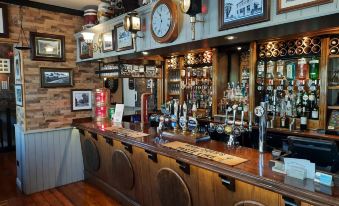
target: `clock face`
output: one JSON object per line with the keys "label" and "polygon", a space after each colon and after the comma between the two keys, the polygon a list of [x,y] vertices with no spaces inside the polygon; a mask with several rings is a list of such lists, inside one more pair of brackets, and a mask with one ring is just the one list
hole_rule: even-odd
{"label": "clock face", "polygon": [[172,16],[169,7],[165,4],[161,4],[156,8],[155,9],[152,18],[152,29],[155,35],[160,38],[165,36],[167,34],[171,27]]}
{"label": "clock face", "polygon": [[191,4],[191,0],[180,0],[180,7],[182,11],[182,12],[186,13],[189,9]]}

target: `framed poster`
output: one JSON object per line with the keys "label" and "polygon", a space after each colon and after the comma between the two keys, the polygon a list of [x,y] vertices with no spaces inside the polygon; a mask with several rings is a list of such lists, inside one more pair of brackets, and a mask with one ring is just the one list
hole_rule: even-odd
{"label": "framed poster", "polygon": [[71,111],[83,111],[92,110],[92,90],[84,89],[78,89],[76,90],[71,90]]}
{"label": "framed poster", "polygon": [[92,44],[86,43],[83,38],[79,38],[79,51],[80,59],[85,59],[94,57],[93,56],[93,49]]}
{"label": "framed poster", "polygon": [[219,30],[224,30],[251,24],[267,21],[270,19],[270,0],[254,0],[250,1],[244,0],[219,0]]}
{"label": "framed poster", "polygon": [[319,5],[333,2],[333,0],[277,0],[277,13],[279,14],[288,12],[305,8]]}
{"label": "framed poster", "polygon": [[40,68],[41,83],[41,87],[43,88],[47,88],[66,87],[72,87],[73,85],[73,70],[69,68],[61,68],[63,69],[57,68]]}
{"label": "framed poster", "polygon": [[3,38],[7,38],[9,37],[8,26],[8,20],[7,5],[4,4],[0,4],[0,37]]}
{"label": "framed poster", "polygon": [[103,52],[113,51],[114,50],[113,41],[113,31],[111,32],[107,32],[102,34],[102,44]]}
{"label": "framed poster", "polygon": [[31,50],[31,58],[32,60],[43,61],[65,62],[65,37],[61,35],[58,35],[42,33],[30,32],[30,41],[32,49]]}
{"label": "framed poster", "polygon": [[20,84],[15,84],[15,90],[16,104],[17,106],[21,106],[22,108],[23,104],[23,98],[22,85]]}
{"label": "framed poster", "polygon": [[122,23],[119,24],[114,26],[114,40],[115,50],[118,51],[128,50],[133,49],[133,43],[132,36],[131,32],[125,31],[125,30]]}
{"label": "framed poster", "polygon": [[22,69],[21,61],[21,57],[20,52],[17,52],[14,56],[14,64],[15,80],[17,82],[21,82],[21,67]]}

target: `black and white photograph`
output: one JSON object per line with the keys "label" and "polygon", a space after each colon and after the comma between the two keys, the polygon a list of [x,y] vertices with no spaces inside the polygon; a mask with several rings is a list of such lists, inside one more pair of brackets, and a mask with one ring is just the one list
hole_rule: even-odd
{"label": "black and white photograph", "polygon": [[269,10],[268,6],[269,2],[268,0],[219,0],[219,30],[222,30],[241,26],[260,22],[269,20]]}
{"label": "black and white photograph", "polygon": [[21,80],[21,61],[20,54],[18,51],[14,56],[14,64],[15,76],[15,80],[16,82],[20,82]]}
{"label": "black and white photograph", "polygon": [[72,105],[72,111],[80,111],[91,110],[92,108],[92,90],[73,90],[71,91]]}
{"label": "black and white photograph", "polygon": [[63,69],[45,68],[41,68],[41,86],[42,88],[51,87],[69,87],[73,86],[73,73],[72,69],[67,69],[61,68]]}
{"label": "black and white photograph", "polygon": [[65,37],[60,35],[56,35],[40,33],[32,32],[30,34],[30,39],[32,47],[31,56],[32,60],[43,61],[65,61],[64,46]]}
{"label": "black and white photograph", "polygon": [[278,0],[277,3],[277,13],[279,14],[297,10],[304,9],[305,8],[319,5],[333,2],[333,0]]}
{"label": "black and white photograph", "polygon": [[104,33],[102,36],[103,42],[103,52],[113,51],[112,50],[114,49],[113,44],[113,33],[111,32],[107,32],[108,33]]}
{"label": "black and white photograph", "polygon": [[16,84],[15,87],[15,91],[16,105],[19,106],[23,106],[23,98],[22,85],[20,84]]}

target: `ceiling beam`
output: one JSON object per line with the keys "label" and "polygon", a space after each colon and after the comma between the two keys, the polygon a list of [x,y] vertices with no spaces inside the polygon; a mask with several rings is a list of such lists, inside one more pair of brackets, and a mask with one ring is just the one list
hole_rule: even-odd
{"label": "ceiling beam", "polygon": [[84,12],[80,10],[73,9],[57,6],[52,5],[48,4],[41,3],[28,0],[0,0],[0,2],[6,3],[8,4],[12,4],[34,8],[50,11],[54,12],[63,13],[76,16],[83,16]]}

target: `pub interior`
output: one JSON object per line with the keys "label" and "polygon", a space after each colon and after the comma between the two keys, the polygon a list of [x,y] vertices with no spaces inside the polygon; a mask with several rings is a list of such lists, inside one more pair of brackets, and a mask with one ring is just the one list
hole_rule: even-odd
{"label": "pub interior", "polygon": [[262,206],[339,206],[339,21],[339,0],[85,0],[60,1],[44,0],[0,0],[0,186],[0,206],[29,205],[98,205],[193,206],[197,205]]}

